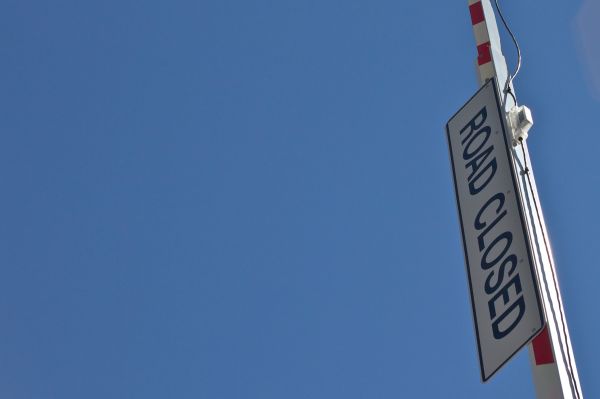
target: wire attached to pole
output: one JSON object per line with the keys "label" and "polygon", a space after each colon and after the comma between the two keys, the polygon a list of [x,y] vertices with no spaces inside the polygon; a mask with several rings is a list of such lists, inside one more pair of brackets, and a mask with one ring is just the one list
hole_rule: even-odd
{"label": "wire attached to pole", "polygon": [[[519,142],[522,152],[524,163],[524,169],[521,173],[525,175],[528,183],[529,193],[532,196],[538,221],[541,231],[547,256],[550,263],[554,288],[558,295],[558,307],[562,330],[565,340],[568,339],[565,318],[562,301],[561,301],[555,269],[550,251],[549,244],[541,218],[541,213],[538,204],[538,200],[534,192],[530,174],[530,170],[527,163],[527,157],[522,138],[519,138],[518,142]],[[570,349],[568,343],[565,342],[567,356],[567,369],[568,375],[571,381],[571,387],[575,392],[576,399],[582,399],[577,381],[574,375]],[[561,350],[565,351],[562,347],[562,340],[558,340],[561,342]]]}
{"label": "wire attached to pole", "polygon": [[515,69],[514,73],[508,75],[504,91],[512,96],[516,106],[517,105],[517,101],[515,96],[512,91],[512,87],[511,87],[513,79],[516,77],[520,70],[522,63],[521,49],[515,36],[512,31],[509,27],[503,15],[498,3],[498,0],[495,0],[495,5],[498,13],[502,21],[504,26],[508,32],[512,39],[517,51],[517,65]]}

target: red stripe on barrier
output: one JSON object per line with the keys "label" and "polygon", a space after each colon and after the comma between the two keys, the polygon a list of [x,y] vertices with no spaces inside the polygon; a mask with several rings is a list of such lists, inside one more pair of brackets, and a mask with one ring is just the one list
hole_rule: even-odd
{"label": "red stripe on barrier", "polygon": [[490,42],[486,42],[477,46],[478,56],[478,65],[482,65],[490,62],[491,60],[491,55]]}
{"label": "red stripe on barrier", "polygon": [[550,340],[547,327],[546,326],[538,336],[533,339],[532,343],[536,365],[550,364],[554,363],[554,359]]}
{"label": "red stripe on barrier", "polygon": [[481,1],[478,2],[473,4],[469,6],[470,13],[471,17],[472,25],[475,25],[485,20],[484,15],[483,9]]}

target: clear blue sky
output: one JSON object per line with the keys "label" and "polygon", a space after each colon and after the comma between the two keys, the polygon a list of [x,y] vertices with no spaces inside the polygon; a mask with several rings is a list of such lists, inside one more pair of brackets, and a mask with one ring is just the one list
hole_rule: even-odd
{"label": "clear blue sky", "polygon": [[[304,0],[38,1],[5,0],[0,15],[0,397],[13,399],[150,398],[255,399],[408,398],[532,398],[534,394],[526,351],[515,358],[489,383],[481,385],[444,125],[477,88],[474,61],[476,53],[466,0],[437,2]],[[600,181],[598,170],[600,78],[598,6],[592,6],[578,18],[583,1],[548,1],[504,2],[504,10],[523,48],[523,69],[515,81],[519,102],[531,106],[536,124],[530,133],[529,146],[553,245],[582,386],[587,398],[600,397],[598,374],[600,323],[597,294]],[[503,35],[504,52],[514,66],[514,49]]]}

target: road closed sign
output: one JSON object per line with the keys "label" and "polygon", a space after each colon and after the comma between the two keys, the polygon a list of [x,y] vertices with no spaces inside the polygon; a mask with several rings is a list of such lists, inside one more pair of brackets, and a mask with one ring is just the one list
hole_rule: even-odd
{"label": "road closed sign", "polygon": [[511,155],[511,140],[508,135],[500,105],[495,79],[488,81],[447,123],[447,134],[460,222],[482,379],[486,381],[515,354],[541,331],[545,322],[531,250]]}

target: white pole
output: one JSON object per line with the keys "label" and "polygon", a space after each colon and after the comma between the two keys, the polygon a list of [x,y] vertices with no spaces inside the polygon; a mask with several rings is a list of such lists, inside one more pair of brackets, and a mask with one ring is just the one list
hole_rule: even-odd
{"label": "white pole", "polygon": [[[561,297],[550,243],[539,200],[526,141],[512,149],[515,166],[518,173],[520,190],[538,276],[541,297],[544,305],[547,322],[547,326],[529,345],[532,373],[538,399],[579,399],[583,398]],[[469,8],[478,52],[477,69],[480,86],[493,77],[497,78],[499,92],[503,93],[502,99],[506,113],[515,105],[515,101],[505,90],[508,74],[506,61],[502,53],[500,38],[493,7],[489,0],[468,0]],[[514,89],[511,84],[510,88],[514,96]]]}

